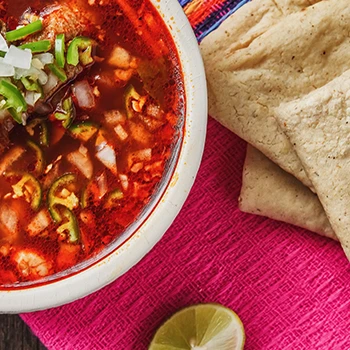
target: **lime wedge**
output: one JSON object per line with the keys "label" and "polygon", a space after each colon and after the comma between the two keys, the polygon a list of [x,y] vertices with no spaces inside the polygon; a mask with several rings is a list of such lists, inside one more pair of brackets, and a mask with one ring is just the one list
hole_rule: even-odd
{"label": "lime wedge", "polygon": [[231,310],[219,304],[199,304],[181,310],[175,314],[158,329],[149,347],[149,350],[239,350],[244,348],[245,336],[243,324],[237,314]]}

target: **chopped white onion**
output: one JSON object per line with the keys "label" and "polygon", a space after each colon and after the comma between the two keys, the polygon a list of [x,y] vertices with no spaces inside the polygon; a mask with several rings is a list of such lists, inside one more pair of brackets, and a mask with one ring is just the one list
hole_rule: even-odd
{"label": "chopped white onion", "polygon": [[68,161],[79,169],[85,177],[89,179],[92,177],[93,171],[93,166],[86,149],[84,146],[80,146],[80,148],[76,151],[72,152],[69,154],[67,156]]}
{"label": "chopped white onion", "polygon": [[121,182],[121,185],[124,191],[128,190],[129,184],[128,176],[124,174],[119,174],[119,178]]}
{"label": "chopped white onion", "polygon": [[78,150],[79,150],[79,152],[85,156],[89,155],[88,154],[88,149],[82,144],[81,144]]}
{"label": "chopped white onion", "polygon": [[114,128],[114,130],[120,139],[123,141],[128,137],[128,134],[122,126],[123,125],[119,124]]}
{"label": "chopped white onion", "polygon": [[96,157],[108,168],[110,169],[112,173],[116,175],[117,173],[116,156],[115,152],[113,148],[107,144],[105,146],[96,153]]}
{"label": "chopped white onion", "polygon": [[33,80],[38,80],[41,85],[45,85],[46,84],[48,80],[48,76],[47,75],[43,70],[35,68],[35,67],[32,66],[28,69],[15,68],[15,79],[20,79],[23,77],[29,77]]}
{"label": "chopped white onion", "polygon": [[4,63],[10,64],[16,68],[28,69],[31,67],[32,55],[31,50],[26,49],[24,50],[20,49],[13,45],[11,45],[4,58]]}
{"label": "chopped white onion", "polygon": [[37,69],[42,69],[40,70],[44,69],[44,66],[41,61],[37,58],[33,58],[31,63],[32,67],[33,67]]}
{"label": "chopped white onion", "polygon": [[43,71],[41,69],[38,77],[38,80],[41,85],[45,85],[46,84],[48,80],[48,75]]}
{"label": "chopped white onion", "polygon": [[94,107],[95,105],[95,98],[93,92],[93,90],[89,84],[86,80],[85,80],[77,82],[73,85],[73,89],[72,90],[77,100],[78,105],[82,108],[85,109],[89,109]]}
{"label": "chopped white onion", "polygon": [[8,50],[8,46],[6,41],[4,37],[0,34],[0,50],[3,51],[7,52]]}
{"label": "chopped white onion", "polygon": [[34,106],[36,102],[40,99],[41,95],[42,94],[32,91],[27,91],[24,97],[27,104],[31,106]]}
{"label": "chopped white onion", "polygon": [[52,73],[49,73],[47,83],[43,86],[43,90],[45,94],[46,94],[55,88],[59,82],[59,80],[57,76]]}
{"label": "chopped white onion", "polygon": [[136,159],[141,160],[151,160],[152,154],[152,150],[151,148],[148,148],[144,149],[133,152],[133,155]]}
{"label": "chopped white onion", "polygon": [[125,123],[126,119],[126,116],[118,110],[109,110],[104,113],[105,119],[108,124],[117,125],[115,124],[121,123]]}
{"label": "chopped white onion", "polygon": [[9,64],[3,62],[4,59],[1,56],[0,59],[0,77],[10,77],[14,76],[15,72],[15,70],[13,66]]}
{"label": "chopped white onion", "polygon": [[102,199],[108,191],[107,179],[106,176],[105,172],[104,172],[96,178],[97,184],[98,184],[99,192],[99,199]]}
{"label": "chopped white onion", "polygon": [[52,64],[54,61],[54,56],[50,53],[40,53],[42,54],[37,54],[33,57],[39,59],[43,65]]}
{"label": "chopped white onion", "polygon": [[5,233],[5,238],[9,241],[11,241],[15,239],[19,232],[18,223],[19,222],[18,213],[11,208],[7,205],[2,205],[0,213],[0,220],[1,222],[6,228],[9,231],[7,235]]}

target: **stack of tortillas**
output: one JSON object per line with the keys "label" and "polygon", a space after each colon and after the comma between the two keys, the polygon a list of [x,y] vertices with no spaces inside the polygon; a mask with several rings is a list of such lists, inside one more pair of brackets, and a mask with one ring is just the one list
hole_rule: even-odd
{"label": "stack of tortillas", "polygon": [[350,258],[350,16],[349,0],[253,0],[237,11],[218,28],[203,40],[201,47],[207,75],[209,92],[209,114],[249,143],[244,169],[240,201],[241,210],[292,223],[323,235],[339,240],[348,258]]}

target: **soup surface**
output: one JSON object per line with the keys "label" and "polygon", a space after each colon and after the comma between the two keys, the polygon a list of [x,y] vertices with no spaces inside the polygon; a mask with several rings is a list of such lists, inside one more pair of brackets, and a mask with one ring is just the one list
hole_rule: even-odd
{"label": "soup surface", "polygon": [[60,2],[28,0],[11,0],[0,3],[1,28],[0,51],[0,285],[4,287],[40,279],[71,267],[95,255],[124,232],[127,227],[135,221],[150,200],[166,171],[176,143],[181,139],[184,116],[184,86],[179,60],[172,38],[161,18],[148,0],[96,0]]}

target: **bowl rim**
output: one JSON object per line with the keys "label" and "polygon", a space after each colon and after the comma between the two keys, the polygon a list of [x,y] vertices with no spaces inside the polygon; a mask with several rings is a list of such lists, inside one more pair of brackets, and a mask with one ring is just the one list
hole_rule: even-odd
{"label": "bowl rim", "polygon": [[198,171],[204,148],[207,122],[207,92],[204,68],[197,41],[186,16],[177,0],[150,0],[162,17],[174,40],[181,63],[185,86],[186,110],[183,140],[177,163],[165,191],[151,213],[135,233],[117,249],[98,262],[79,272],[61,279],[44,284],[17,289],[0,290],[0,313],[13,313],[28,312],[46,309],[66,304],[90,294],[98,290],[117,279],[143,258],[163,236],[179,212],[187,197],[193,184]]}

